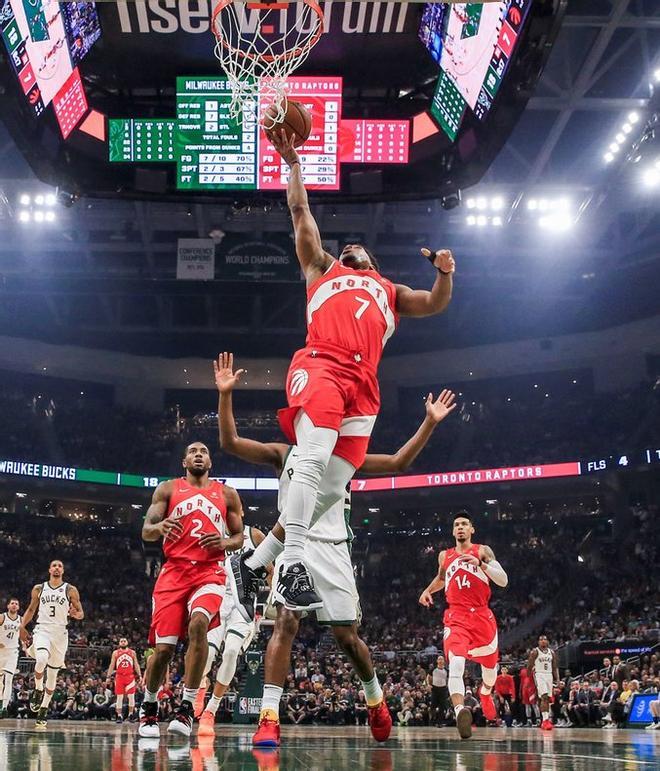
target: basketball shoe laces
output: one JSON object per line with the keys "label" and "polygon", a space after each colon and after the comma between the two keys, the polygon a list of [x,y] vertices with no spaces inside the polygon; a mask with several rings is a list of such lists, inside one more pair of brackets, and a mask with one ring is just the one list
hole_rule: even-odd
{"label": "basketball shoe laces", "polygon": [[158,707],[157,702],[145,702],[143,705],[144,712],[140,718],[140,723],[143,725],[158,725]]}
{"label": "basketball shoe laces", "polygon": [[[285,570],[284,574],[280,580],[280,586],[289,590],[292,596],[298,596],[304,593],[313,592],[314,588],[313,582],[302,563],[297,563],[301,565],[300,571],[294,574],[292,570],[294,566],[291,567],[291,572]],[[286,585],[290,579],[290,585]],[[291,574],[292,578],[288,579]]]}

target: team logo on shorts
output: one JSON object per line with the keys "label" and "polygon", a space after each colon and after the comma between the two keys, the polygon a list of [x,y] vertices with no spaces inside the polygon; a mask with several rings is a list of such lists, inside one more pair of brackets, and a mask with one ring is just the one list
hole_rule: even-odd
{"label": "team logo on shorts", "polygon": [[308,372],[304,369],[297,369],[291,374],[290,391],[290,396],[296,396],[302,392],[308,383],[309,379]]}

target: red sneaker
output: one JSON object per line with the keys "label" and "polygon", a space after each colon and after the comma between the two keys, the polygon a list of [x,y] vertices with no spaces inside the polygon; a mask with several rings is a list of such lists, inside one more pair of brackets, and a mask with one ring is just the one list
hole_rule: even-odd
{"label": "red sneaker", "polygon": [[215,736],[215,715],[209,711],[205,710],[202,714],[199,721],[198,736]]}
{"label": "red sneaker", "polygon": [[384,700],[374,707],[368,707],[368,722],[374,739],[379,742],[384,742],[389,738],[392,727],[392,719],[388,708]]}
{"label": "red sneaker", "polygon": [[550,731],[552,731],[554,727],[553,722],[549,719],[547,719],[541,722],[541,730]]}
{"label": "red sneaker", "polygon": [[273,719],[268,715],[260,716],[257,730],[253,736],[252,743],[254,747],[278,747],[280,744],[280,725],[279,720]]}
{"label": "red sneaker", "polygon": [[497,718],[497,713],[494,702],[492,697],[492,693],[487,695],[483,694],[480,687],[479,692],[479,698],[483,714],[486,720],[491,721],[495,721]]}
{"label": "red sneaker", "polygon": [[197,692],[194,703],[194,714],[195,718],[199,718],[202,714],[204,710],[206,693],[209,684],[207,678],[203,678],[203,680]]}

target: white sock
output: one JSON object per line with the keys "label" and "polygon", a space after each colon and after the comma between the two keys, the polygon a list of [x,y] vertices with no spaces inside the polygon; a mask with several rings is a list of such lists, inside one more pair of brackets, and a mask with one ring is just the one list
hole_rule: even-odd
{"label": "white sock", "polygon": [[43,691],[44,689],[44,677],[38,679],[35,678],[35,689],[39,691]]}
{"label": "white sock", "polygon": [[245,560],[245,564],[251,569],[255,570],[261,567],[265,567],[270,563],[275,561],[284,548],[284,544],[270,531],[263,541],[258,545],[253,553],[249,558]]}
{"label": "white sock", "polygon": [[213,695],[206,706],[205,711],[208,711],[215,715],[218,709],[221,702],[222,697],[217,697]]}
{"label": "white sock", "polygon": [[544,711],[541,713],[543,720],[548,720],[550,716],[549,712],[545,711]]}
{"label": "white sock", "polygon": [[261,709],[262,711],[268,709],[272,710],[279,715],[279,706],[283,691],[283,688],[272,684],[266,684],[264,685]]}
{"label": "white sock", "polygon": [[187,701],[191,703],[194,703],[197,694],[198,688],[190,688],[184,687],[182,697],[182,701]]}
{"label": "white sock", "polygon": [[152,692],[145,687],[144,697],[143,701],[147,703],[152,703],[157,702],[157,692]]}
{"label": "white sock", "polygon": [[374,672],[374,676],[370,681],[366,682],[362,681],[362,685],[368,706],[377,706],[383,699],[383,692],[376,674]]}
{"label": "white sock", "polygon": [[459,712],[464,708],[464,704],[459,704],[454,706],[455,715],[458,716]]}
{"label": "white sock", "polygon": [[44,693],[41,704],[41,708],[47,708],[49,705],[51,701],[53,694],[52,692],[47,692],[49,691],[44,690]]}

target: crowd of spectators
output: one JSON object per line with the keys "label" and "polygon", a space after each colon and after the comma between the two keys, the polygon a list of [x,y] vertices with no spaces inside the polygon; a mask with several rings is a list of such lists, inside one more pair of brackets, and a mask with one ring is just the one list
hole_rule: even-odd
{"label": "crowd of spectators", "polygon": [[[596,453],[599,457],[607,453],[644,449],[628,446],[642,424],[647,436],[660,436],[660,389],[648,383],[618,394],[597,394],[587,388],[565,393],[547,393],[534,389],[518,390],[512,398],[498,392],[478,397],[478,383],[471,387],[475,394],[459,392],[459,409],[437,431],[415,465],[414,470],[447,470],[494,467],[576,459]],[[110,397],[95,397],[83,391],[70,398],[48,396],[48,391],[23,384],[0,388],[0,420],[6,428],[0,436],[0,456],[28,460],[163,476],[178,471],[183,447],[191,439],[203,440],[215,451],[218,445],[216,415],[212,410],[187,414],[175,406],[154,413],[113,405]],[[414,431],[423,417],[421,401],[402,391],[399,406],[393,414],[384,413],[376,424],[372,445],[374,451],[395,451]],[[273,411],[240,408],[241,397],[237,397],[238,426],[241,431],[264,441],[283,440]],[[223,473],[230,475],[264,475],[264,471],[223,455],[221,461]],[[216,399],[211,390],[205,400],[211,407]],[[254,400],[245,395],[245,404]]]}
{"label": "crowd of spectators", "polygon": [[[48,561],[56,557],[65,561],[66,578],[78,586],[86,613],[85,621],[70,623],[70,651],[52,703],[52,716],[76,720],[104,719],[112,716],[114,697],[105,675],[111,652],[120,636],[126,636],[143,664],[150,650],[146,641],[154,564],[145,562],[137,529],[130,526],[103,527],[54,519],[26,517],[0,526],[0,567],[5,598],[17,594],[25,608],[31,587],[46,578]],[[479,524],[479,540],[488,543],[511,575],[507,590],[494,589],[492,605],[498,617],[501,633],[510,633],[539,609],[552,608],[556,612],[543,626],[554,647],[566,642],[618,635],[642,637],[660,629],[657,593],[640,583],[638,570],[653,564],[657,551],[648,543],[637,556],[637,571],[629,570],[625,561],[610,562],[605,585],[598,563],[577,562],[577,544],[594,520],[579,516],[556,522],[547,519]],[[418,530],[392,529],[361,538],[353,552],[364,615],[361,633],[372,651],[394,721],[401,726],[444,724],[451,720],[451,712],[434,702],[432,676],[442,649],[441,598],[432,609],[421,608],[416,599],[437,570],[437,545],[446,538],[439,532],[423,534]],[[336,650],[329,633],[306,621],[297,640],[282,705],[283,722],[352,725],[367,720],[364,696],[347,660]],[[552,714],[557,725],[621,725],[636,690],[658,689],[660,668],[657,654],[629,667],[583,677],[565,673],[556,690]],[[523,665],[534,636],[521,643],[504,644],[501,654],[512,678],[513,699],[500,699],[502,723],[523,726],[537,719],[537,704]],[[161,716],[166,717],[181,696],[182,657],[178,654],[170,671],[170,681],[161,702]],[[15,698],[9,714],[26,716],[31,682],[28,668],[15,679]],[[477,697],[478,670],[468,670],[466,703],[473,709],[476,722],[483,722]],[[241,679],[241,670],[224,700],[218,719],[228,721]],[[651,513],[638,507],[634,513],[639,528],[650,527]],[[269,632],[264,628],[257,644],[265,645]],[[595,586],[607,587],[595,594]]]}

